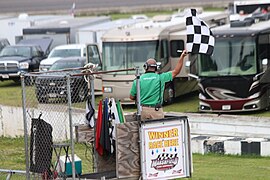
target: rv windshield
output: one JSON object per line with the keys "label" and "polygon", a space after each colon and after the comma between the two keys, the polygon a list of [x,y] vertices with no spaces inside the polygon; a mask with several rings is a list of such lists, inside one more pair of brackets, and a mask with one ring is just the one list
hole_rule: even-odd
{"label": "rv windshield", "polygon": [[[140,42],[136,41],[138,42],[104,42],[103,45],[103,49],[102,53],[103,59],[103,71],[124,69],[137,67],[137,66],[141,68],[141,70],[143,69],[143,65],[149,57],[150,58],[155,58],[157,57],[158,45],[158,41],[146,41]],[[135,74],[135,71],[127,71],[125,72],[120,72],[117,74]]]}
{"label": "rv windshield", "polygon": [[255,38],[251,37],[235,37],[231,38],[224,38],[216,39],[214,52],[212,56],[200,55],[198,58],[198,76],[226,76],[247,75],[251,75],[256,73],[256,51]]}

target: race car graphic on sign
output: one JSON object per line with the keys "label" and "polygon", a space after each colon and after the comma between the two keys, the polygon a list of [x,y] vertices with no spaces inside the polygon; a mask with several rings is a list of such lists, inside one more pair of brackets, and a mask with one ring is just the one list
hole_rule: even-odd
{"label": "race car graphic on sign", "polygon": [[174,168],[178,163],[178,159],[177,154],[161,153],[163,154],[157,155],[159,156],[155,159],[152,159],[152,162],[151,167],[152,167],[157,170],[160,171],[164,171]]}

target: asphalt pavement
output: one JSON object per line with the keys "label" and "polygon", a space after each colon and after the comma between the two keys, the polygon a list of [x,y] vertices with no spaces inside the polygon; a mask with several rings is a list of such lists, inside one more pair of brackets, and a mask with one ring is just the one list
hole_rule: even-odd
{"label": "asphalt pavement", "polygon": [[137,1],[131,0],[10,0],[8,1],[0,1],[0,13],[3,14],[17,13],[15,14],[24,13],[30,13],[34,14],[47,13],[67,13],[71,11],[72,7],[75,7],[75,12],[80,13],[84,12],[90,14],[106,13],[115,12],[138,12],[144,10],[153,10],[176,9],[185,7],[204,6],[219,6],[226,7],[231,0],[205,0],[201,1],[193,0],[135,0]]}

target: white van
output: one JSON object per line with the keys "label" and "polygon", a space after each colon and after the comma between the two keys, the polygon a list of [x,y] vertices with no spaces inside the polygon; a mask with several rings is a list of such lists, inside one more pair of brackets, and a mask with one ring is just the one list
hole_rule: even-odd
{"label": "white van", "polygon": [[53,63],[62,58],[69,57],[85,57],[86,55],[86,45],[84,44],[69,44],[65,45],[61,45],[54,47],[48,56],[47,59],[42,60],[40,64],[39,71],[46,71],[50,68]]}

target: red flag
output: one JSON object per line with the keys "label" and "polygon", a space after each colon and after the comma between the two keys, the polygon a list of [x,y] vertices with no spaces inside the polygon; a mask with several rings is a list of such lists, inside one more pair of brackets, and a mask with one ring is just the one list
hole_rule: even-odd
{"label": "red flag", "polygon": [[95,141],[96,146],[96,150],[98,153],[98,154],[102,156],[103,154],[103,148],[101,144],[100,143],[101,130],[102,124],[102,100],[100,100],[98,108],[98,113],[96,125],[96,143]]}

